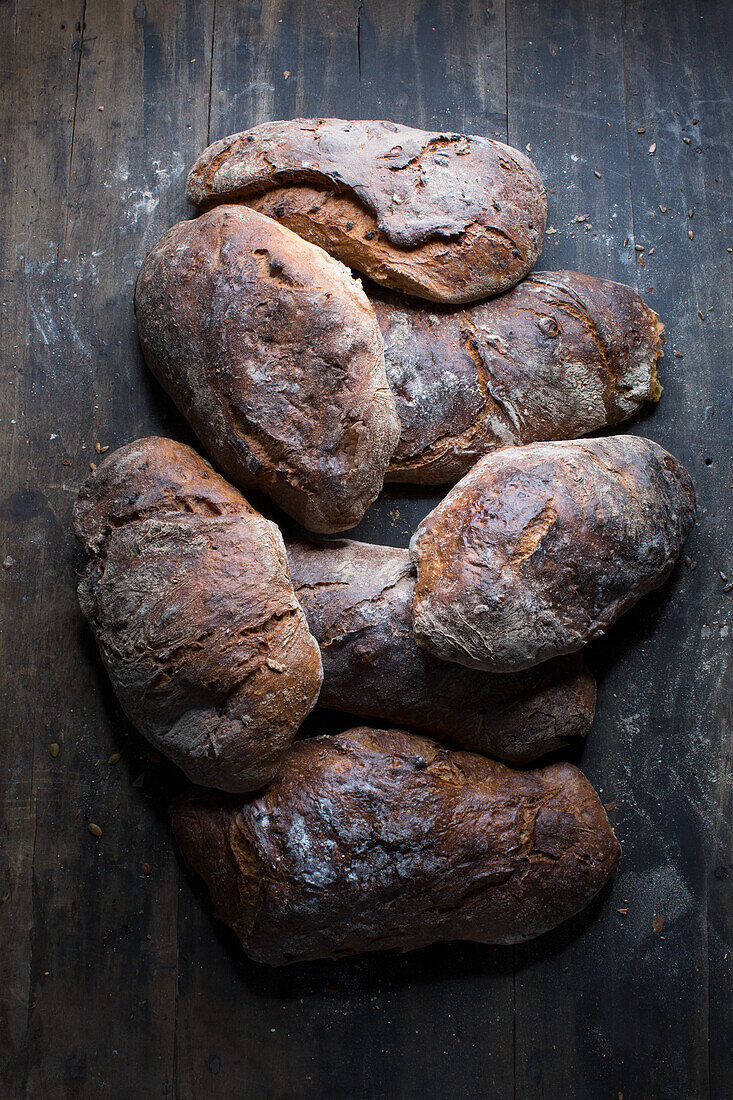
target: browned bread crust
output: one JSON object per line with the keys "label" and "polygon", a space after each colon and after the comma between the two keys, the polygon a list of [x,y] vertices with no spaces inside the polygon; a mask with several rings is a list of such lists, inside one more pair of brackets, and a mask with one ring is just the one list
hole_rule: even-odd
{"label": "browned bread crust", "polygon": [[540,443],[498,451],[482,459],[417,528],[409,547],[418,572],[413,602],[413,624],[417,642],[439,657],[475,668],[506,672],[528,667],[555,656],[576,651],[593,638],[603,634],[620,615],[668,577],[695,519],[695,495],[691,480],[681,464],[654,442],[633,435],[581,441]]}
{"label": "browned bread crust", "polygon": [[402,426],[401,435],[386,480],[437,484],[458,481],[482,456],[499,448],[538,441],[575,438],[624,420],[661,395],[656,366],[662,354],[663,324],[631,287],[574,272],[534,273],[504,295],[460,309],[428,305],[373,286],[367,289],[384,337],[387,374]]}
{"label": "browned bread crust", "polygon": [[446,751],[427,739],[402,732],[358,728],[335,737],[314,738],[294,744],[274,782],[260,796],[232,799],[192,790],[173,807],[173,831],[186,861],[207,882],[217,916],[232,927],[253,959],[273,965],[388,948],[415,949],[437,941],[463,939],[494,944],[513,944],[541,934],[583,909],[616,870],[620,849],[597,794],[576,767],[562,763],[536,771],[517,772],[477,755]]}
{"label": "browned bread crust", "polygon": [[459,303],[474,300],[510,288],[529,272],[543,249],[547,194],[534,164],[519,151],[487,138],[419,130],[385,121],[346,121],[338,119],[297,119],[266,123],[215,142],[202,153],[188,175],[187,197],[204,210],[222,202],[239,201],[281,222],[352,267],[387,286],[436,301]]}
{"label": "browned bread crust", "polygon": [[321,649],[324,678],[318,705],[416,728],[469,749],[489,753],[513,764],[526,763],[586,735],[594,719],[596,683],[580,655],[560,658],[523,673],[494,675],[440,660],[416,644],[413,633],[411,607],[416,575],[407,550],[343,540],[333,540],[316,544],[289,541],[286,545],[294,589]]}
{"label": "browned bread crust", "polygon": [[81,492],[75,511],[75,529],[92,559],[78,586],[79,602],[94,634],[114,688],[125,713],[145,737],[196,782],[238,793],[259,787],[274,774],[283,753],[317,700],[322,674],[319,650],[292,588],[283,542],[277,527],[256,512],[188,447],[155,438],[139,441],[108,456]]}
{"label": "browned bread crust", "polygon": [[171,228],[146,256],[136,284],[135,307],[142,349],[148,365],[190,423],[218,465],[240,487],[261,489],[310,530],[333,533],[354,526],[380,491],[389,460],[399,437],[399,423],[385,373],[381,332],[361,286],[341,264],[284,227],[243,206],[224,206]]}

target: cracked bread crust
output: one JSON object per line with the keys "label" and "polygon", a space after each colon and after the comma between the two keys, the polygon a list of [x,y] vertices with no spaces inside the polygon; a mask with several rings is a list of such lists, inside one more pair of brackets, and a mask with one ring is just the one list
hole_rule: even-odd
{"label": "cracked bread crust", "polygon": [[620,849],[597,794],[576,767],[564,763],[533,771],[517,772],[477,755],[444,750],[430,740],[397,730],[361,728],[333,737],[316,737],[293,745],[277,777],[262,794],[248,798],[227,798],[193,790],[173,806],[173,831],[184,858],[208,885],[217,917],[233,927],[252,959],[275,965],[382,949],[413,949],[439,941],[465,939],[490,944],[513,944],[540,935],[582,910],[616,870]]}
{"label": "cracked bread crust", "polygon": [[410,543],[410,553],[418,571],[412,607],[416,642],[440,658],[474,668],[510,673],[580,649],[586,642],[604,634],[616,619],[648,592],[662,584],[669,575],[695,519],[695,492],[684,467],[659,445],[641,437],[617,436],[576,442],[539,443],[501,450],[480,460],[419,525]]}
{"label": "cracked bread crust", "polygon": [[240,487],[259,489],[310,530],[330,534],[356,525],[380,491],[388,464],[399,437],[399,423],[386,377],[381,334],[372,309],[360,285],[343,265],[279,224],[243,206],[220,206],[199,218],[180,223],[167,232],[145,258],[135,288],[135,309],[144,358],[223,472]]}
{"label": "cracked bread crust", "polygon": [[318,705],[415,728],[474,751],[489,753],[513,764],[527,763],[586,735],[594,719],[596,683],[580,654],[556,659],[534,670],[500,675],[464,668],[452,662],[442,661],[418,645],[413,635],[411,607],[416,575],[407,550],[346,540],[328,540],[317,544],[289,541],[286,546],[293,585],[310,627],[320,646],[325,677]]}
{"label": "cracked bread crust", "polygon": [[572,439],[627,419],[661,394],[657,370],[663,343],[663,323],[631,287],[574,272],[535,272],[505,295],[460,309],[427,305],[415,299],[409,300],[375,286],[366,288],[384,336],[387,374],[403,428],[387,474],[387,481],[438,484],[457,481],[484,455],[502,447],[556,439]]}
{"label": "cracked bread crust", "polygon": [[78,586],[79,602],[93,632],[122,709],[142,734],[195,782],[233,792],[253,790],[271,778],[300,725],[316,703],[322,677],[320,654],[293,590],[281,535],[275,525],[262,517],[186,446],[151,438],[137,442],[107,457],[82,491],[76,510],[74,527],[92,558]]}
{"label": "cracked bread crust", "polygon": [[381,284],[434,301],[461,303],[506,290],[527,274],[543,249],[547,194],[534,164],[523,153],[485,137],[424,131],[381,120],[297,119],[266,123],[215,142],[204,151],[190,170],[187,187],[188,200],[206,210],[219,203],[238,201],[273,218]]}

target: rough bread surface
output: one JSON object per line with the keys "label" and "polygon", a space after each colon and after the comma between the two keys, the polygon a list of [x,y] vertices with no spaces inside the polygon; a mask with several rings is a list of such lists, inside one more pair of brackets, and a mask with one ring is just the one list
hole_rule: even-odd
{"label": "rough bread surface", "polygon": [[331,540],[318,543],[286,542],[293,585],[321,651],[325,677],[318,704],[351,714],[407,725],[469,749],[488,753],[514,764],[526,763],[586,735],[594,719],[596,683],[580,655],[567,656],[517,674],[498,674],[466,668],[439,659],[418,645],[413,634],[411,608],[416,575],[407,550],[346,540]]}
{"label": "rough bread surface", "polygon": [[349,265],[385,285],[435,301],[462,303],[507,289],[528,273],[543,249],[547,194],[534,164],[523,153],[485,137],[425,131],[380,120],[299,119],[266,123],[215,142],[202,153],[188,174],[188,200],[205,209],[222,202],[239,201],[281,222]]}
{"label": "rough bread surface", "polygon": [[220,469],[239,486],[264,491],[307,528],[327,534],[356,525],[382,488],[385,472],[399,437],[399,422],[385,372],[381,332],[361,285],[342,264],[275,222],[241,205],[221,207],[171,228],[147,255],[136,283],[135,306],[141,344],[147,364],[186,417]]}
{"label": "rough bread surface", "polygon": [[440,658],[472,667],[502,672],[515,671],[575,650],[604,632],[625,611],[669,576],[695,518],[695,495],[691,480],[681,464],[656,443],[632,435],[575,442],[551,442],[504,449],[482,459],[417,528],[409,548],[418,573],[413,602],[413,626],[418,643]]}
{"label": "rough bread surface", "polygon": [[134,726],[197,783],[236,792],[256,789],[271,778],[300,725],[316,703],[322,677],[320,654],[291,585],[283,541],[277,527],[257,513],[188,447],[154,438],[137,441],[107,457],[82,491],[75,511],[75,528],[91,559],[78,587],[79,602],[95,636],[118,699]]}
{"label": "rough bread surface", "polygon": [[620,849],[597,794],[576,767],[564,763],[533,771],[516,771],[477,755],[443,750],[430,740],[402,732],[359,728],[334,737],[318,737],[295,744],[275,781],[259,796],[229,799],[193,790],[174,806],[173,830],[186,861],[207,881],[217,916],[234,928],[251,958],[275,965],[389,948],[410,949],[443,940],[464,939],[493,944],[514,944],[546,932],[584,908],[615,871]]}
{"label": "rough bread surface", "polygon": [[662,350],[664,325],[631,287],[574,272],[534,272],[506,294],[463,308],[432,306],[371,285],[366,289],[384,336],[387,374],[403,428],[386,480],[435,484],[458,481],[484,455],[500,448],[538,441],[575,438],[627,419],[661,394],[657,369]]}

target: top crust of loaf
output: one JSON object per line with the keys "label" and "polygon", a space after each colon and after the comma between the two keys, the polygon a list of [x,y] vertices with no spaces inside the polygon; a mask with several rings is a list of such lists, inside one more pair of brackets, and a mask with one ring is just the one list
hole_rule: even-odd
{"label": "top crust of loaf", "polygon": [[308,529],[328,534],[355,526],[381,489],[387,465],[399,437],[399,423],[385,373],[381,332],[361,285],[342,264],[272,220],[242,206],[223,206],[173,227],[152,248],[142,266],[136,285],[135,306],[142,349],[149,367],[170,394],[222,471],[242,488],[259,488]]}
{"label": "top crust of loaf", "polygon": [[534,164],[520,152],[498,142],[479,136],[424,131],[380,120],[300,119],[267,123],[216,141],[201,154],[188,175],[188,200],[206,209],[223,202],[240,201],[287,223],[295,231],[377,281],[437,301],[467,302],[508,288],[529,272],[543,248],[546,210],[546,192]]}
{"label": "top crust of loaf", "polygon": [[681,464],[656,443],[640,437],[620,436],[574,442],[551,442],[504,449],[482,459],[420,524],[409,546],[418,574],[413,603],[413,624],[417,642],[442,659],[498,672],[514,671],[578,649],[607,630],[620,615],[668,577],[695,519],[695,495],[691,480]]}
{"label": "top crust of loaf", "polygon": [[432,306],[374,286],[366,288],[383,332],[387,373],[402,425],[402,435],[388,472],[388,480],[432,484],[458,481],[484,455],[500,448],[547,440],[576,438],[627,418],[661,394],[656,365],[662,354],[663,327],[656,313],[628,286],[571,271],[534,272],[506,294],[462,308]]}

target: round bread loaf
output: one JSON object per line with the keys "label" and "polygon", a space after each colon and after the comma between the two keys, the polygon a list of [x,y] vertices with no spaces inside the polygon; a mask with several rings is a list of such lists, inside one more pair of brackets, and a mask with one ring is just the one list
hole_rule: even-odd
{"label": "round bread loaf", "polygon": [[266,123],[215,142],[202,153],[188,175],[187,197],[204,210],[222,202],[239,201],[281,222],[353,268],[388,286],[438,302],[466,302],[508,289],[527,274],[543,249],[547,194],[534,164],[523,153],[485,137],[425,131],[380,120],[299,119]]}
{"label": "round bread loaf", "polygon": [[419,525],[409,547],[418,572],[413,601],[413,627],[418,643],[440,658],[480,669],[509,673],[578,649],[604,632],[625,611],[668,577],[695,518],[695,494],[688,473],[657,443],[630,435],[576,442],[539,443],[501,450],[482,459]]}
{"label": "round bread loaf", "polygon": [[262,490],[306,527],[317,532],[336,532],[356,525],[380,491],[389,461],[399,437],[399,422],[385,373],[381,333],[372,309],[360,285],[343,265],[274,221],[242,206],[222,206],[198,218],[177,224],[153,247],[141,267],[134,294],[141,346],[148,365],[180,409],[220,468],[240,487]]}
{"label": "round bread loaf", "polygon": [[563,763],[535,771],[515,771],[478,755],[444,750],[431,741],[399,731],[361,728],[333,737],[319,737],[298,742],[287,755],[277,778],[262,794],[249,798],[227,798],[193,790],[174,805],[173,830],[184,857],[209,887],[216,915],[234,929],[248,954],[257,961],[278,964],[391,948],[412,949],[439,941],[464,939],[493,944],[514,944],[542,934],[583,909],[616,870],[620,849],[598,796],[576,767]]}
{"label": "round bread loaf", "polygon": [[146,738],[197,783],[235,792],[255,789],[271,778],[302,722],[315,705],[322,680],[320,653],[292,588],[283,542],[277,526],[258,514],[187,447],[164,440],[146,438],[109,455],[83,489],[75,510],[75,528],[92,559],[78,586],[79,603],[91,626],[118,699],[128,717]]}

